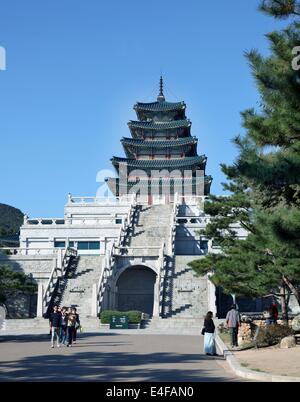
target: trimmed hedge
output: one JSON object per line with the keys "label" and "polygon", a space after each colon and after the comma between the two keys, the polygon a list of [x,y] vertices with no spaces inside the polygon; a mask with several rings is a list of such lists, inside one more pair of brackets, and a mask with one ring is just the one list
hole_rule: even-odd
{"label": "trimmed hedge", "polygon": [[119,317],[124,315],[128,317],[128,322],[131,324],[137,324],[141,322],[141,318],[142,314],[140,311],[129,311],[125,312],[109,310],[103,310],[105,311],[101,312],[100,319],[102,324],[109,324],[111,319],[111,316],[115,316]]}

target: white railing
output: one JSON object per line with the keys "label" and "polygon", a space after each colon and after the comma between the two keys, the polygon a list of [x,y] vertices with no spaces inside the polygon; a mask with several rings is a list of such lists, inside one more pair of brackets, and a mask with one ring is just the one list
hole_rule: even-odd
{"label": "white railing", "polygon": [[132,199],[131,207],[130,208],[127,218],[123,221],[123,225],[121,226],[120,231],[119,237],[117,241],[116,246],[120,246],[120,247],[125,245],[125,241],[129,233],[128,233],[133,227],[134,222],[133,222],[135,214],[136,200],[136,199],[135,195]]}
{"label": "white railing", "polygon": [[107,249],[104,257],[102,263],[102,268],[96,291],[97,293],[96,295],[97,299],[96,298],[97,307],[96,305],[98,315],[101,311],[106,285],[108,280],[111,275],[115,259],[114,254],[115,243],[113,243],[111,248]]}
{"label": "white railing", "polygon": [[129,230],[133,224],[134,215],[135,211],[136,201],[135,194],[131,198],[130,209],[128,215],[124,220],[119,232],[117,240],[113,242],[112,246],[106,250],[105,256],[102,262],[102,268],[96,291],[96,305],[97,315],[101,312],[106,285],[112,273],[115,261],[115,258],[117,254],[117,250],[124,246],[124,243]]}
{"label": "white railing", "polygon": [[158,298],[159,316],[163,318],[163,310],[164,290],[165,284],[166,264],[166,258],[167,258],[165,254],[165,244],[163,241],[159,252],[158,267],[158,282],[159,286],[158,293]]}
{"label": "white railing", "polygon": [[178,195],[177,192],[174,196],[174,201],[171,216],[170,225],[169,240],[168,249],[168,253],[169,255],[173,255],[175,247],[176,228],[177,224],[177,216],[179,207],[178,202]]}
{"label": "white railing", "polygon": [[[110,225],[119,225],[123,224],[124,219],[126,219],[125,214],[123,215],[118,215],[120,216],[112,215],[107,216],[89,217],[78,217],[74,216],[72,217],[66,218],[66,224],[71,225],[89,225],[93,226],[99,224],[101,224],[101,226]],[[121,220],[120,224],[116,222],[117,220]]]}
{"label": "white railing", "polygon": [[124,257],[141,256],[145,257],[150,256],[156,256],[158,255],[160,250],[160,246],[151,246],[147,247],[143,246],[136,246],[134,247],[115,247],[114,255],[120,257]]}
{"label": "white railing", "polygon": [[21,248],[23,247],[14,248],[2,247],[4,248],[0,248],[0,252],[4,250],[4,254],[9,255],[53,255],[57,254],[58,249],[50,248]]}
{"label": "white railing", "polygon": [[207,198],[207,196],[199,196],[195,195],[187,196],[180,195],[179,198],[179,203],[182,204],[187,204],[200,206],[204,206],[204,203]]}
{"label": "white railing", "polygon": [[109,215],[98,216],[92,217],[79,217],[75,216],[64,218],[36,218],[28,219],[24,220],[24,225],[36,226],[55,225],[59,227],[67,225],[91,225],[100,224],[104,222],[106,224],[122,224],[120,223],[116,223],[116,220],[121,219],[123,220],[125,214],[116,216],[116,215],[111,214]]}
{"label": "white railing", "polygon": [[[191,215],[187,216],[177,216],[177,218],[176,219],[178,224],[193,224],[191,225],[198,224],[206,224],[210,222],[211,220],[211,218],[207,216],[194,216]],[[185,221],[187,222],[182,222]]]}
{"label": "white railing", "polygon": [[116,246],[115,249],[118,250],[131,250],[142,249],[144,250],[146,248],[151,250],[152,249],[156,249],[154,250],[161,249],[161,246],[146,246],[148,247],[142,246],[135,246],[131,247],[123,246]]}
{"label": "white railing", "polygon": [[132,195],[126,195],[118,197],[92,197],[88,196],[74,197],[70,195],[68,198],[68,203],[85,204],[105,204],[103,205],[110,204],[123,204],[127,205],[132,203],[135,194],[130,194]]}
{"label": "white railing", "polygon": [[44,291],[43,298],[43,313],[47,311],[53,295],[53,291],[54,291],[58,282],[59,278],[63,278],[66,274],[71,258],[77,256],[77,250],[72,248],[63,249],[57,250],[57,258],[55,262],[48,281]]}
{"label": "white railing", "polygon": [[65,224],[65,219],[63,218],[32,218],[24,217],[24,225],[61,225]]}

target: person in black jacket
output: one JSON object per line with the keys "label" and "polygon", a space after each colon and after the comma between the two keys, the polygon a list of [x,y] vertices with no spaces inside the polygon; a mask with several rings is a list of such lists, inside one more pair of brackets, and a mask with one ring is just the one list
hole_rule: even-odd
{"label": "person in black jacket", "polygon": [[76,321],[75,326],[73,330],[73,343],[76,344],[77,335],[77,331],[80,327],[80,320],[78,312],[77,314],[77,309],[75,308],[73,308],[73,315],[74,313],[76,317]]}
{"label": "person in black jacket", "polygon": [[62,307],[61,314],[61,319],[60,336],[60,342],[61,344],[65,344],[67,337],[67,324],[68,318],[67,309],[66,307]]}
{"label": "person in black jacket", "polygon": [[216,355],[215,336],[215,327],[212,317],[213,319],[213,312],[209,311],[206,316],[204,321],[204,325],[202,330],[202,334],[204,334],[204,352],[206,355],[210,355],[214,356]]}
{"label": "person in black jacket", "polygon": [[58,347],[60,347],[59,338],[60,334],[61,320],[61,314],[59,310],[57,305],[55,305],[53,309],[53,311],[50,315],[49,319],[51,332],[51,348],[54,348],[54,337],[56,334],[57,346]]}

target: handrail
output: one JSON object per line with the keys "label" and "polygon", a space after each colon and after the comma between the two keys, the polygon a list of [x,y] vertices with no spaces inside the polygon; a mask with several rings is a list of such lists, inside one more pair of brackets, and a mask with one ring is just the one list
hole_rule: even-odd
{"label": "handrail", "polygon": [[128,234],[129,230],[133,227],[135,211],[136,201],[136,196],[134,193],[132,196],[131,207],[128,214],[127,219],[125,219],[123,224],[120,230],[120,238],[119,242],[116,243],[116,245],[124,246],[124,243]]}
{"label": "handrail", "polygon": [[202,195],[192,195],[182,196],[184,195],[180,196],[183,198],[185,204],[186,203],[197,203],[198,205],[199,200],[203,202],[209,197]]}
{"label": "handrail", "polygon": [[69,247],[64,249],[57,250],[57,258],[52,269],[51,273],[44,292],[43,297],[43,312],[46,312],[50,304],[53,293],[53,291],[56,287],[57,283],[59,279],[65,277],[70,261],[72,256],[77,256],[77,250]]}
{"label": "handrail", "polygon": [[177,219],[209,219],[209,215],[187,215],[183,216],[179,215],[178,214]]}
{"label": "handrail", "polygon": [[119,249],[121,250],[123,249],[128,250],[141,249],[145,250],[146,249],[159,249],[162,247],[158,245],[159,246],[146,246],[148,247],[142,246],[136,246],[132,247],[122,246],[115,246],[115,249]]}
{"label": "handrail", "polygon": [[174,251],[175,238],[176,234],[177,218],[178,208],[179,210],[178,201],[178,193],[175,193],[171,217],[170,224],[169,240],[169,244],[168,251],[169,255],[173,255]]}
{"label": "handrail", "polygon": [[165,242],[163,241],[160,249],[158,263],[158,273],[159,293],[158,291],[159,315],[161,317],[163,317],[163,306],[164,292],[166,268],[165,265],[166,261],[165,250]]}
{"label": "handrail", "polygon": [[113,243],[111,248],[107,248],[104,258],[102,262],[102,268],[99,280],[97,286],[97,313],[100,313],[101,309],[101,305],[102,303],[105,290],[105,285],[111,271],[114,259],[113,255],[114,253],[114,246],[115,244]]}

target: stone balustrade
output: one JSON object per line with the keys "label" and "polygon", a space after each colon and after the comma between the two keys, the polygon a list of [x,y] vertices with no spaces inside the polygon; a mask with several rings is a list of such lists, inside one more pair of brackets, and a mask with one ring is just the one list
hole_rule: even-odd
{"label": "stone balustrade", "polygon": [[65,224],[65,220],[61,218],[36,218],[32,219],[26,218],[28,219],[24,220],[24,225],[61,225]]}
{"label": "stone balustrade", "polygon": [[84,205],[89,204],[104,204],[102,205],[111,204],[119,204],[130,205],[133,201],[133,195],[124,196],[118,197],[90,197],[86,196],[74,197],[70,194],[68,197],[68,204],[73,203]]}
{"label": "stone balustrade", "polygon": [[161,246],[144,246],[146,247],[141,246],[137,246],[135,247],[115,247],[115,250],[114,255],[120,257],[125,257],[136,256],[134,257],[141,256],[158,256],[161,248]]}
{"label": "stone balustrade", "polygon": [[73,216],[75,217],[70,217],[65,219],[59,218],[40,218],[28,219],[24,222],[24,226],[28,225],[32,226],[61,225],[99,225],[104,223],[109,224],[116,225],[122,225],[124,217],[113,215],[105,215],[107,216],[89,217],[84,217],[84,218]]}
{"label": "stone balustrade", "polygon": [[52,248],[9,248],[3,247],[5,248],[0,248],[0,252],[7,255],[53,255],[58,253],[58,249]]}
{"label": "stone balustrade", "polygon": [[177,224],[180,224],[185,225],[183,224],[194,225],[205,224],[209,223],[211,219],[209,217],[197,216],[178,216],[177,219]]}

